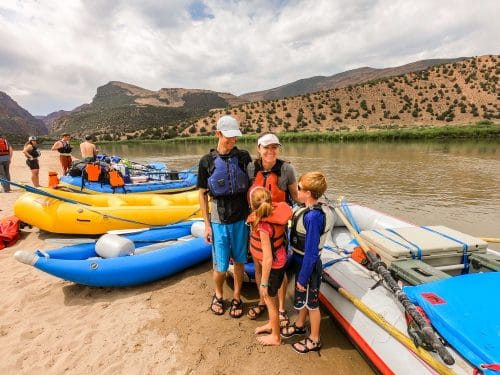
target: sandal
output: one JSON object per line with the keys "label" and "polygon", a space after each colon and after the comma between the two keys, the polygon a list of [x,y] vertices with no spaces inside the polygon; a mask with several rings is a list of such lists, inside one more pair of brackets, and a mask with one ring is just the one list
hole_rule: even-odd
{"label": "sandal", "polygon": [[279,311],[279,318],[280,328],[286,327],[290,324],[290,320],[286,310],[284,311]]}
{"label": "sandal", "polygon": [[[320,341],[317,342],[313,340],[309,337],[306,337],[306,338],[300,341],[293,344],[291,344],[293,350],[298,353],[301,354],[305,354],[309,352],[318,352],[318,355],[321,356],[320,351],[322,346]],[[312,344],[312,347],[309,347],[308,344]]]}
{"label": "sandal", "polygon": [[216,294],[214,294],[212,300],[211,304],[210,309],[215,315],[223,315],[224,313],[223,298],[217,298]]}
{"label": "sandal", "polygon": [[301,335],[306,334],[306,332],[305,327],[298,327],[295,322],[291,325],[289,325],[281,328],[280,334],[282,338],[286,338],[284,339],[290,338],[296,335]]}
{"label": "sandal", "polygon": [[258,304],[252,307],[251,307],[247,313],[247,317],[252,320],[254,320],[258,318],[261,314],[265,312],[267,308],[265,304]]}
{"label": "sandal", "polygon": [[243,311],[242,302],[243,301],[234,299],[231,302],[231,304],[229,312],[230,316],[234,318],[239,318],[243,315]]}

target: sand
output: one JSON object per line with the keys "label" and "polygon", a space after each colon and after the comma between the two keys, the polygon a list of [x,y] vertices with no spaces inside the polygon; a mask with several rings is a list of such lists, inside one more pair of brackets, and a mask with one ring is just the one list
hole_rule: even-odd
{"label": "sand", "polygon": [[[299,356],[286,344],[276,347],[264,347],[256,342],[253,331],[265,318],[253,322],[245,317],[234,319],[227,314],[218,317],[209,312],[209,302],[213,293],[210,261],[168,279],[137,287],[123,288],[99,288],[83,286],[59,279],[16,261],[12,256],[16,250],[48,249],[63,246],[49,243],[44,239],[63,237],[33,229],[22,231],[22,239],[14,246],[0,251],[0,279],[1,292],[0,311],[0,374],[123,374],[230,374],[301,374],[305,373],[340,374],[371,374],[372,370],[337,327],[332,318],[323,312],[321,331],[324,348],[320,358],[315,352]],[[12,181],[30,185],[30,172],[20,151],[15,151],[11,169]],[[56,152],[43,151],[40,163],[41,184],[46,187],[50,170],[61,172]],[[13,214],[12,205],[23,191],[13,186],[12,193],[0,193],[0,219]],[[246,310],[256,301],[256,289],[249,284],[244,286],[243,299]],[[225,299],[231,299],[231,288],[226,286]]]}

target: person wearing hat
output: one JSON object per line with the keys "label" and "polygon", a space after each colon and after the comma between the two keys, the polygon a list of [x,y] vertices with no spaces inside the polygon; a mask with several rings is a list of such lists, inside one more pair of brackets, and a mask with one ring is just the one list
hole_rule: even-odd
{"label": "person wearing hat", "polygon": [[[278,137],[272,133],[267,133],[258,138],[257,145],[257,150],[259,157],[252,163],[248,165],[247,170],[252,183],[250,190],[258,186],[267,188],[271,193],[272,202],[275,204],[282,202],[286,202],[291,206],[294,201],[299,203],[296,173],[294,167],[288,162],[279,159],[281,144]],[[285,326],[289,324],[289,318],[285,307],[286,291],[288,281],[286,275],[278,292],[278,307],[280,326]],[[266,309],[264,299],[261,294],[258,304],[250,308],[247,314],[248,318],[253,320],[260,316]],[[257,288],[260,292],[261,277],[262,273],[262,265],[254,259]]]}
{"label": "person wearing hat", "polygon": [[30,136],[25,144],[23,149],[23,153],[26,157],[26,163],[31,171],[31,178],[32,182],[35,187],[40,187],[39,178],[39,163],[38,159],[41,153],[38,149],[38,141],[36,136]]}
{"label": "person wearing hat", "polygon": [[[0,134],[0,177],[6,180],[10,181],[10,163],[12,159],[13,152],[13,148],[4,136]],[[1,184],[4,192],[6,193],[10,192],[10,184],[3,182]]]}
{"label": "person wearing hat", "polygon": [[92,162],[96,161],[96,157],[98,153],[98,149],[97,149],[95,144],[92,141],[92,136],[88,135],[84,136],[85,141],[80,144],[80,149],[82,157],[82,160],[86,162]]}
{"label": "person wearing hat", "polygon": [[59,158],[63,173],[61,174],[65,175],[68,170],[71,166],[72,162],[72,156],[71,154],[72,148],[70,144],[70,138],[71,138],[69,133],[63,133],[61,139],[55,142],[51,149],[53,151],[59,151]]}
{"label": "person wearing hat", "polygon": [[200,207],[205,224],[205,241],[212,244],[213,260],[213,278],[215,286],[215,291],[211,301],[210,310],[216,315],[224,315],[223,286],[231,257],[234,263],[234,287],[233,298],[230,304],[229,313],[232,318],[240,318],[243,314],[243,307],[241,299],[241,290],[243,279],[244,264],[247,260],[248,227],[245,222],[249,212],[249,207],[246,197],[249,186],[249,179],[245,167],[252,161],[248,151],[239,149],[235,146],[238,137],[242,136],[237,120],[233,117],[225,115],[218,120],[215,135],[217,139],[217,147],[201,158],[199,164],[197,186],[199,190]]}

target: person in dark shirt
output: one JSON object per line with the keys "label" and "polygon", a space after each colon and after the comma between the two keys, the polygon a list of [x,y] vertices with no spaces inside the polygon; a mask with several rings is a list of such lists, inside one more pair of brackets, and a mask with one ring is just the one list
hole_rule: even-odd
{"label": "person in dark shirt", "polygon": [[243,278],[244,264],[247,260],[248,227],[245,222],[249,212],[249,208],[246,196],[249,185],[249,179],[245,168],[251,161],[250,154],[245,150],[238,149],[235,145],[237,138],[242,135],[237,120],[231,116],[222,116],[217,123],[216,136],[218,140],[216,149],[212,150],[200,159],[199,165],[197,186],[199,190],[200,207],[205,224],[205,241],[212,244],[214,270],[213,277],[215,288],[215,292],[212,298],[210,309],[216,315],[224,315],[223,286],[231,257],[234,263],[234,292],[230,307],[230,317],[239,318],[244,313],[241,298],[241,290]]}
{"label": "person in dark shirt", "polygon": [[68,170],[71,166],[72,162],[72,156],[71,154],[72,148],[70,144],[70,139],[71,137],[69,133],[63,133],[61,139],[55,142],[51,149],[53,151],[59,151],[59,156],[60,162],[62,169],[62,174],[65,175]]}
{"label": "person in dark shirt", "polygon": [[23,153],[26,157],[26,163],[30,169],[32,174],[31,178],[32,182],[35,187],[40,187],[39,176],[39,164],[38,157],[40,156],[40,152],[38,149],[38,141],[36,136],[30,136],[25,144],[23,149]]}

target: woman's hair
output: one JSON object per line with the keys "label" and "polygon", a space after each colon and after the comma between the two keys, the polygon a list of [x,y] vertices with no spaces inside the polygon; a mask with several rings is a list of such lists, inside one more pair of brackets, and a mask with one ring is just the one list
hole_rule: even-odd
{"label": "woman's hair", "polygon": [[303,190],[310,191],[313,198],[318,199],[324,194],[327,189],[327,184],[325,176],[320,172],[308,172],[303,175],[299,178],[298,182]]}
{"label": "woman's hair", "polygon": [[255,219],[252,224],[252,229],[255,230],[257,226],[261,219],[267,217],[271,215],[273,211],[272,200],[270,191],[262,187],[254,187],[250,192],[250,202],[252,210],[255,212]]}

